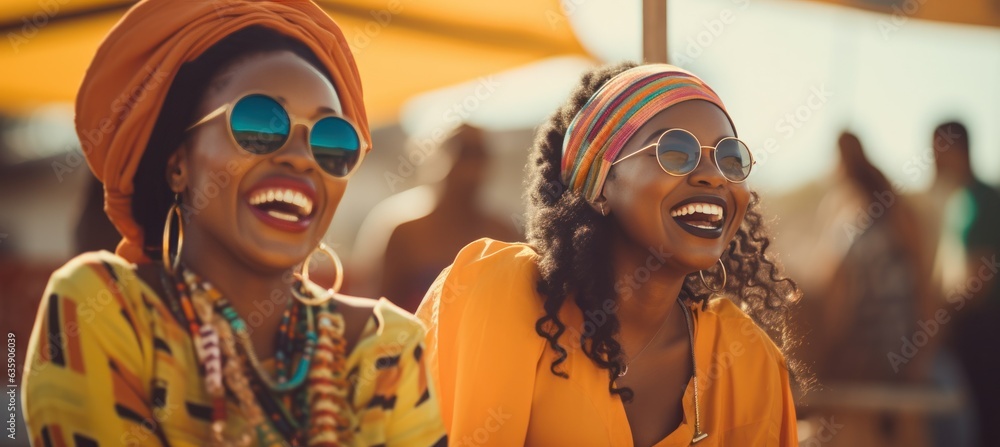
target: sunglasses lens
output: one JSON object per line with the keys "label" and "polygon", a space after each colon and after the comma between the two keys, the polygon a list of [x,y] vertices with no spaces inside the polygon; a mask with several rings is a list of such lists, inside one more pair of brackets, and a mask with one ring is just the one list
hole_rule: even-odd
{"label": "sunglasses lens", "polygon": [[716,150],[716,160],[719,168],[725,177],[731,181],[739,182],[744,180],[748,177],[753,163],[749,149],[742,141],[731,138],[727,138],[720,142]]}
{"label": "sunglasses lens", "polygon": [[657,150],[658,161],[663,169],[672,174],[677,175],[685,175],[694,170],[698,163],[701,149],[697,140],[693,135],[681,130],[669,130],[662,135],[658,141]]}
{"label": "sunglasses lens", "polygon": [[310,137],[310,141],[315,159],[325,172],[336,177],[344,177],[351,173],[356,166],[361,155],[360,138],[354,126],[345,120],[337,117],[327,117],[320,120],[313,126]]}
{"label": "sunglasses lens", "polygon": [[274,152],[283,146],[288,137],[290,128],[290,121],[286,111],[278,102],[271,98],[263,95],[250,95],[238,101],[232,110],[230,121],[231,131],[238,144],[247,151],[256,154],[264,154]]}

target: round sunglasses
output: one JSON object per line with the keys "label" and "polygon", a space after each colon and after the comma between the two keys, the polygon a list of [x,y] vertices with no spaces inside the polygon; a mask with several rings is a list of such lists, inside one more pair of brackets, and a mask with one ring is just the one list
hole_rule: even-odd
{"label": "round sunglasses", "polygon": [[703,148],[713,149],[714,158],[717,166],[725,178],[732,183],[741,183],[747,179],[755,162],[749,149],[744,142],[734,137],[725,137],[714,146],[703,146],[692,133],[684,129],[669,129],[662,134],[655,143],[638,150],[612,163],[612,166],[651,148],[656,148],[657,161],[665,173],[675,176],[683,176],[689,174],[695,170],[701,161]]}
{"label": "round sunglasses", "polygon": [[247,93],[213,111],[186,129],[189,131],[225,113],[230,135],[238,146],[250,153],[260,155],[272,153],[284,147],[288,141],[292,129],[300,123],[308,128],[308,142],[315,160],[325,173],[338,178],[345,178],[352,174],[360,164],[366,152],[366,147],[356,126],[345,118],[332,113],[310,120],[292,116],[279,101],[265,94],[259,93]]}

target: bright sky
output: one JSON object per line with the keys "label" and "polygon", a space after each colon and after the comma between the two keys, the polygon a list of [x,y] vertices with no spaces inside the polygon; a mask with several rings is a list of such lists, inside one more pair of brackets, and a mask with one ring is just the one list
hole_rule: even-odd
{"label": "bright sky", "polygon": [[[834,147],[838,133],[847,126],[860,136],[872,161],[891,178],[910,191],[929,186],[934,166],[922,159],[929,154],[931,133],[936,124],[953,118],[965,122],[971,133],[974,169],[980,177],[997,185],[1000,178],[1000,30],[909,20],[893,22],[891,16],[801,1],[777,0],[668,0],[668,33],[670,61],[703,77],[724,98],[741,134],[760,160],[751,182],[757,187],[772,192],[786,191],[829,171],[836,162]],[[561,58],[418,97],[404,110],[403,123],[411,132],[441,124],[433,119],[487,80],[497,87],[474,106],[470,120],[486,127],[507,129],[537,127],[566,97],[586,65],[585,61]],[[564,0],[567,15],[585,46],[605,62],[639,58],[641,54],[641,2],[637,0]]]}

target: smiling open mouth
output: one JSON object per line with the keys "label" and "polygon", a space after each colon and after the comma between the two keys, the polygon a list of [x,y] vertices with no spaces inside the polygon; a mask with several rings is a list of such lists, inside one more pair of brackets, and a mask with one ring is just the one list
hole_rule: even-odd
{"label": "smiling open mouth", "polygon": [[313,201],[300,192],[294,191],[290,189],[283,189],[276,188],[256,191],[249,200],[250,205],[268,215],[278,219],[290,222],[298,222],[310,217],[313,209]]}
{"label": "smiling open mouth", "polygon": [[273,177],[264,180],[255,185],[245,196],[246,203],[255,216],[270,227],[283,231],[292,232],[302,232],[308,228],[316,212],[316,192],[312,185],[293,179],[277,177]]}
{"label": "smiling open mouth", "polygon": [[677,205],[670,211],[670,215],[679,226],[686,231],[696,236],[706,238],[716,238],[721,236],[725,220],[725,202],[719,197],[697,197],[685,201]]}

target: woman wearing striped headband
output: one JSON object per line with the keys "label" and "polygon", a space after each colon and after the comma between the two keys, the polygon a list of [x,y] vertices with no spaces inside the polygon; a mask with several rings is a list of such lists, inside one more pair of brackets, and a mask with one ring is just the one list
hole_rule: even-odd
{"label": "woman wearing striped headband", "polygon": [[531,175],[527,246],[482,239],[466,247],[436,281],[417,314],[428,325],[427,356],[434,380],[439,384],[443,416],[451,439],[480,445],[681,446],[692,444],[728,446],[797,446],[796,421],[783,336],[788,306],[800,292],[763,253],[768,244],[755,196],[744,183],[754,162],[718,96],[697,77],[674,66],[625,64],[596,70],[586,75],[572,97],[540,130],[529,163]]}

